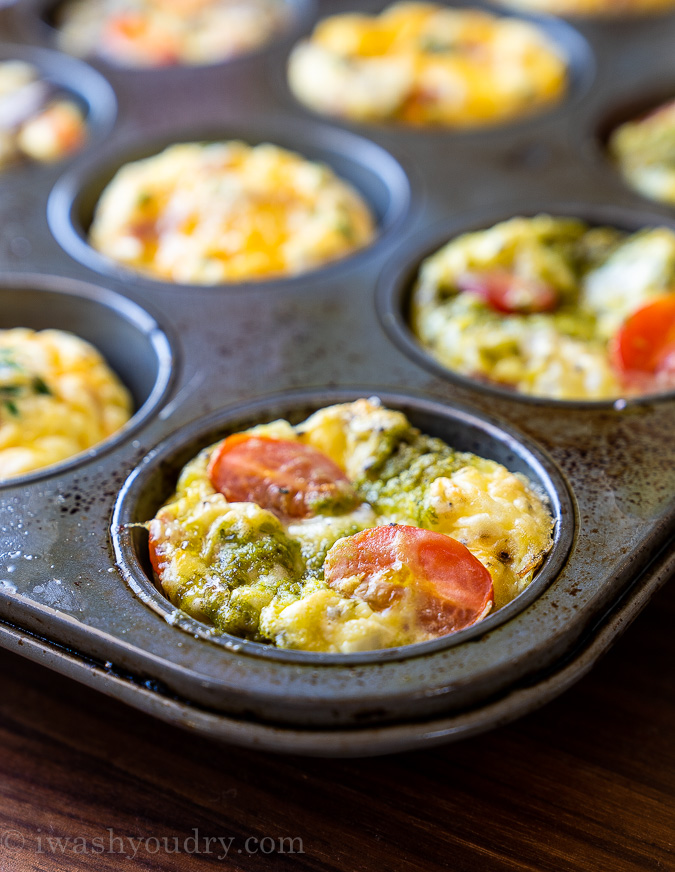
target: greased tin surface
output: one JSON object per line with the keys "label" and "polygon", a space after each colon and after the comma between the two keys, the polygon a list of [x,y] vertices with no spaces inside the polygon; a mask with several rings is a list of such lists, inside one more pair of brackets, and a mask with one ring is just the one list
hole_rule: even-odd
{"label": "greased tin surface", "polygon": [[[2,643],[174,722],[230,741],[289,751],[326,754],[377,753],[444,741],[504,722],[546,701],[586,671],[671,572],[669,548],[675,525],[675,400],[669,397],[623,403],[561,403],[517,397],[446,373],[415,345],[402,317],[411,279],[422,258],[451,236],[516,214],[566,214],[632,229],[657,223],[675,227],[674,213],[629,191],[602,155],[607,122],[675,81],[675,16],[605,21],[544,22],[572,60],[572,87],[566,101],[549,111],[507,126],[460,132],[349,124],[322,119],[297,104],[285,85],[284,69],[290,46],[322,16],[342,9],[338,2],[299,3],[291,30],[266,49],[216,66],[133,71],[92,59],[89,66],[49,50],[50,32],[39,16],[46,4],[19,0],[3,13],[4,57],[27,57],[91,107],[92,136],[82,152],[55,166],[22,165],[0,176],[0,326],[55,326],[72,330],[97,345],[132,391],[138,412],[122,432],[82,457],[0,487],[0,610]],[[278,650],[224,636],[216,637],[164,601],[150,581],[143,530],[129,525],[149,519],[170,492],[178,470],[200,447],[233,430],[282,415],[295,420],[323,405],[363,396],[377,395],[427,431],[525,473],[547,492],[557,521],[555,546],[543,569],[525,594],[481,625],[432,643],[360,655],[312,655]],[[275,142],[327,163],[359,189],[373,207],[379,226],[377,242],[348,259],[297,278],[219,287],[179,286],[142,278],[112,265],[86,245],[86,230],[96,198],[117,167],[173,141],[232,138]],[[385,4],[362,1],[359,8],[378,11]]]}

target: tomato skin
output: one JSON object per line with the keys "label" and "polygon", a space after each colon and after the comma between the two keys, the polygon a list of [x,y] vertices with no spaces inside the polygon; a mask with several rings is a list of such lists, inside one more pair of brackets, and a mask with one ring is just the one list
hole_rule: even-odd
{"label": "tomato skin", "polygon": [[629,380],[643,376],[675,375],[675,293],[652,301],[635,312],[625,321],[610,344],[610,359],[615,369]]}
{"label": "tomato skin", "polygon": [[225,496],[229,502],[253,502],[270,511],[286,522],[313,516],[321,506],[351,507],[359,503],[356,494],[344,472],[328,456],[311,446],[290,440],[275,439],[262,435],[241,433],[228,437],[213,451],[208,468],[208,475],[214,488]]}
{"label": "tomato skin", "polygon": [[468,272],[458,277],[457,286],[463,292],[469,292],[478,295],[494,310],[503,314],[527,314],[553,311],[558,303],[558,294],[555,288],[541,280],[524,278],[502,269],[494,269],[483,272]]}
{"label": "tomato skin", "polygon": [[[493,583],[489,572],[461,543],[443,534],[405,525],[389,525],[369,529],[337,541],[327,554],[324,566],[325,579],[329,586],[336,586],[344,579],[356,576],[363,579],[354,593],[378,611],[391,605],[402,595],[401,578],[413,589],[418,623],[424,631],[434,636],[440,636],[468,627],[481,620],[490,610],[494,601]],[[398,584],[393,583],[387,591],[387,569]]]}

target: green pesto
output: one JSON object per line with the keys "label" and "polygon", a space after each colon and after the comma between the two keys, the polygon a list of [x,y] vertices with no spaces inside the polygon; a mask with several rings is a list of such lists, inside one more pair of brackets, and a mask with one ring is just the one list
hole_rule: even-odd
{"label": "green pesto", "polygon": [[356,228],[354,224],[354,221],[349,209],[344,205],[340,206],[336,217],[335,230],[348,242],[355,242],[357,238]]}
{"label": "green pesto", "polygon": [[424,496],[430,484],[439,477],[448,476],[467,464],[468,455],[456,452],[439,439],[424,435],[410,428],[408,436],[397,443],[387,458],[383,459],[379,467],[370,470],[357,483],[362,498],[370,504],[377,513],[399,521],[413,520],[420,526],[434,526],[437,519],[433,510],[424,505]]}
{"label": "green pesto", "polygon": [[336,516],[351,511],[356,508],[360,501],[358,494],[348,482],[344,482],[333,488],[328,493],[324,494],[309,495],[306,500],[308,506],[314,514]]}
{"label": "green pesto", "polygon": [[[591,271],[600,268],[626,240],[626,234],[614,228],[608,227],[588,228],[583,222],[572,219],[559,219],[546,230],[537,228],[530,238],[516,236],[505,238],[501,247],[495,254],[490,264],[480,263],[475,266],[480,269],[500,267],[511,269],[517,260],[525,255],[533,277],[540,279],[556,288],[559,295],[559,310],[567,311],[567,315],[579,305],[580,288],[583,277]],[[457,294],[460,290],[453,275],[437,280],[437,300],[441,301]],[[465,247],[469,250],[474,238],[481,234],[469,234],[449,244]]]}
{"label": "green pesto", "polygon": [[[206,568],[180,593],[178,605],[188,611],[195,600],[199,600],[201,612],[219,629],[245,638],[260,640],[259,629],[261,609],[283,592],[297,599],[303,586],[300,581],[304,573],[304,564],[299,544],[288,537],[278,523],[272,521],[242,530],[241,525],[230,519],[223,519],[209,536]],[[195,551],[200,547],[197,539],[190,542],[190,550]]]}
{"label": "green pesto", "polygon": [[339,526],[330,531],[331,535],[326,535],[319,541],[306,542],[302,544],[301,549],[302,557],[305,563],[305,574],[307,578],[313,578],[324,581],[324,564],[328,552],[338,539],[356,534],[364,529],[362,525],[354,521]]}

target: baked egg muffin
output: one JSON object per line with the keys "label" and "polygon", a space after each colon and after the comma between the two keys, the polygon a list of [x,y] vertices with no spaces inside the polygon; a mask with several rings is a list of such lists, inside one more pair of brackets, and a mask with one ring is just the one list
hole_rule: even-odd
{"label": "baked egg muffin", "polygon": [[468,127],[504,122],[537,111],[563,98],[568,84],[566,58],[538,26],[515,18],[497,16],[477,9],[454,9],[432,3],[400,2],[389,7],[377,16],[356,13],[333,16],[321,21],[310,38],[298,44],[289,58],[288,73],[291,90],[300,101],[320,113],[361,121],[391,121],[405,124]]}
{"label": "baked egg muffin", "polygon": [[632,234],[610,227],[591,227],[577,219],[539,215],[533,218],[514,218],[486,230],[464,234],[456,238],[422,263],[410,303],[410,326],[423,347],[446,368],[472,378],[530,395],[565,400],[601,400],[671,390],[675,387],[675,233],[667,227],[651,227]]}
{"label": "baked egg muffin", "polygon": [[219,631],[283,648],[344,653],[404,645],[436,638],[476,624],[492,611],[503,607],[527,587],[552,545],[553,520],[545,496],[528,480],[493,461],[459,451],[413,427],[402,412],[387,409],[373,398],[323,408],[295,427],[283,419],[232,435],[204,450],[182,470],[175,493],[148,524],[150,557],[159,587],[176,607]]}
{"label": "baked egg muffin", "polygon": [[58,89],[43,78],[38,68],[31,64],[20,60],[0,61],[0,169],[26,159],[42,162],[53,162],[71,154],[84,144],[87,134],[86,124],[83,113],[74,100],[59,93]]}
{"label": "baked egg muffin", "polygon": [[608,151],[620,172],[629,185],[650,199],[675,204],[675,99],[642,116],[621,125],[612,132],[608,142]]}
{"label": "baked egg muffin", "polygon": [[285,0],[71,0],[59,7],[57,45],[62,50],[81,57],[95,54],[122,66],[141,67],[158,67],[170,65],[200,65],[218,62],[254,50],[270,41],[287,23],[289,11]]}
{"label": "baked egg muffin", "polygon": [[639,14],[659,13],[675,8],[675,0],[499,0],[505,5],[528,11],[551,14],[570,15],[596,15],[619,16]]}
{"label": "baked egg muffin", "polygon": [[251,146],[239,141],[224,142],[175,144],[158,155],[123,166],[105,189],[97,206],[89,237],[93,247],[116,262],[164,281],[210,285],[296,275],[343,257],[373,241],[376,222],[360,195],[326,165],[312,162],[295,153],[270,144]]}
{"label": "baked egg muffin", "polygon": [[129,419],[132,413],[132,403],[129,393],[93,346],[71,333],[53,329],[38,331],[25,328],[0,330],[0,481],[60,462],[89,449],[118,431]]}

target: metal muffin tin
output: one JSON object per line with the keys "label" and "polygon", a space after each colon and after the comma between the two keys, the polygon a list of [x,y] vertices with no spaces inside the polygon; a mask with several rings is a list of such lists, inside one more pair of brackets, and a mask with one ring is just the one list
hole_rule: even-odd
{"label": "metal muffin tin", "polygon": [[[22,165],[0,176],[0,326],[65,326],[97,345],[132,390],[138,412],[123,431],[83,456],[0,486],[0,643],[168,721],[233,743],[310,754],[374,754],[443,742],[506,722],[550,699],[585,673],[674,570],[670,545],[675,527],[675,400],[669,396],[614,403],[555,403],[486,388],[441,370],[418,348],[405,327],[404,310],[411,279],[420,259],[455,233],[542,209],[635,228],[658,222],[675,227],[674,213],[629,191],[602,155],[608,122],[631,99],[648,101],[675,77],[675,15],[620,21],[544,21],[571,58],[574,79],[569,97],[556,107],[506,126],[461,132],[350,124],[320,118],[298,105],[284,83],[284,63],[293,42],[322,16],[344,9],[337,0],[303,3],[291,30],[254,55],[207,67],[133,71],[92,59],[89,66],[49,51],[50,32],[40,17],[50,4],[19,0],[0,17],[7,44],[1,54],[30,58],[52,74],[78,67],[65,84],[96,112],[83,89],[105,77],[118,104],[117,120],[93,134],[83,152],[56,166]],[[360,655],[314,655],[280,650],[213,633],[167,603],[152,584],[142,526],[170,493],[178,470],[200,447],[232,430],[281,415],[296,420],[323,404],[376,394],[426,430],[523,472],[546,491],[557,519],[555,547],[535,581],[517,600],[476,627],[434,642]],[[118,165],[172,141],[230,138],[273,141],[329,163],[361,190],[373,207],[380,231],[374,245],[338,263],[294,279],[214,287],[169,285],[122,270],[91,250],[84,237],[96,198]],[[354,6],[375,12],[386,4],[364,0]]]}

